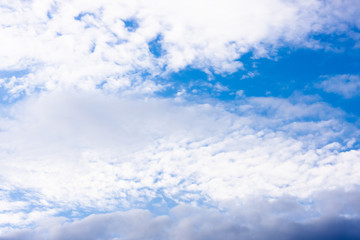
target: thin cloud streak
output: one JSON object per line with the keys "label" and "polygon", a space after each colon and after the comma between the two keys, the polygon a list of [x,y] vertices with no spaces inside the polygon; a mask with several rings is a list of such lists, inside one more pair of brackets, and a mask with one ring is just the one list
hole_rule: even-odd
{"label": "thin cloud streak", "polygon": [[358,75],[342,74],[343,75],[327,76],[323,76],[321,77],[326,79],[319,83],[318,82],[317,87],[318,87],[329,93],[334,93],[342,96],[346,98],[351,98],[360,96],[360,76]]}

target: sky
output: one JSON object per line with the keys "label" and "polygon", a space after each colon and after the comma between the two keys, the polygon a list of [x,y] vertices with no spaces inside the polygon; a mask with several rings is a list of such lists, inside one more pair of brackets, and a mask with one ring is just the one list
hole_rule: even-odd
{"label": "sky", "polygon": [[237,240],[360,239],[360,17],[360,2],[356,0],[195,0],[104,0],[100,1],[70,0],[0,0],[0,240],[43,239],[58,240],[73,239],[136,240],[140,239],[173,240]]}

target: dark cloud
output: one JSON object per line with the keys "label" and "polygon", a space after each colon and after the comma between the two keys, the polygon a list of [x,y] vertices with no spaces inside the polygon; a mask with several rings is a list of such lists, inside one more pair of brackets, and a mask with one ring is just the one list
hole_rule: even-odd
{"label": "dark cloud", "polygon": [[349,192],[337,190],[316,194],[308,204],[291,197],[283,197],[273,201],[260,198],[251,199],[236,206],[228,207],[228,211],[222,211],[202,207],[178,206],[172,209],[168,216],[155,216],[145,210],[130,210],[132,211],[92,215],[83,219],[63,224],[55,224],[51,226],[39,226],[35,231],[25,230],[14,232],[9,236],[0,237],[1,240],[26,239],[52,239],[56,240],[81,239],[91,240],[100,239],[119,239],[126,240],[149,239],[164,240],[168,239],[177,240],[218,240],[222,239],[231,240],[245,239],[250,240],[267,240],[271,239],[282,240],[298,240],[302,239],[313,240],[323,239],[330,240],[351,240],[360,239],[360,192]]}
{"label": "dark cloud", "polygon": [[358,218],[351,219],[342,217],[337,217],[335,218],[327,219],[323,219],[308,223],[304,224],[298,225],[291,231],[286,239],[295,240],[305,239],[310,240],[326,239],[327,240],[347,240],[360,239],[360,219]]}

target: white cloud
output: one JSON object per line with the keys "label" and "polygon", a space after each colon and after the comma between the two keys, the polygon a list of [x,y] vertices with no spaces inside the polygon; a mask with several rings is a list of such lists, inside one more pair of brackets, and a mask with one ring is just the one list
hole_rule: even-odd
{"label": "white cloud", "polygon": [[239,90],[236,92],[236,96],[242,98],[240,97],[245,97],[245,95],[244,90]]}
{"label": "white cloud", "polygon": [[[196,205],[201,202],[221,208],[228,204],[259,195],[277,198],[286,195],[298,198],[310,198],[314,192],[336,188],[353,189],[360,180],[359,150],[357,144],[359,129],[344,120],[343,113],[325,104],[308,100],[269,98],[245,98],[244,92],[238,91],[239,102],[206,104],[190,103],[181,98],[181,91],[175,100],[162,100],[150,97],[152,93],[165,87],[152,81],[154,77],[178,71],[188,66],[210,72],[226,74],[244,67],[238,60],[242,54],[253,50],[255,57],[267,57],[284,44],[299,47],[319,48],[322,44],[310,39],[310,34],[345,33],[350,25],[360,26],[356,14],[360,11],[355,1],[279,1],[183,1],[69,1],[6,1],[0,5],[0,70],[15,76],[0,79],[1,86],[9,90],[8,97],[16,96],[24,91],[29,94],[15,104],[2,107],[0,114],[0,172],[1,184],[0,221],[4,231],[36,224],[42,229],[33,232],[25,230],[14,238],[43,238],[64,239],[63,234],[80,238],[87,235],[112,237],[124,230],[128,239],[144,239],[143,235],[162,238],[165,233],[159,230],[172,224],[168,218],[154,218],[147,212],[141,211],[95,216],[73,223],[65,223],[66,217],[52,217],[70,210],[73,218],[79,217],[81,211],[107,211],[147,206],[153,199],[160,198],[163,205],[171,201]],[[195,220],[180,216],[177,225],[170,229],[173,239],[200,239],[213,234],[224,240],[223,233],[229,226],[238,229],[236,224],[221,225],[212,232],[203,232],[193,236],[192,222],[204,230],[210,228],[199,214]],[[159,37],[163,55],[154,57],[147,43]],[[223,216],[206,210],[204,216],[211,216],[211,223],[219,223]],[[124,21],[131,19],[137,22],[139,28],[128,31]],[[98,224],[98,220],[107,222],[97,228],[85,229],[78,226]],[[136,232],[134,225],[140,221],[143,225],[144,232]],[[219,91],[226,91],[226,87],[216,83],[211,85]],[[128,228],[117,228],[130,219]],[[53,224],[59,228],[47,228],[42,224]],[[25,69],[29,72],[22,75],[14,73]]]}
{"label": "white cloud", "polygon": [[344,74],[342,75],[337,75],[329,77],[328,76],[324,76],[325,80],[318,84],[317,86],[322,89],[326,92],[333,93],[340,95],[341,95],[346,98],[350,98],[360,96],[360,76],[358,75],[354,75]]}
{"label": "white cloud", "polygon": [[[139,206],[144,206],[156,198],[165,198],[175,202],[196,204],[202,202],[219,207],[229,201],[237,201],[256,195],[265,195],[276,198],[285,195],[307,198],[317,191],[336,188],[352,189],[360,180],[359,150],[348,149],[347,145],[359,137],[359,129],[343,121],[340,113],[322,103],[305,103],[273,98],[251,98],[230,106],[202,104],[193,104],[169,100],[124,98],[95,92],[83,91],[42,94],[10,106],[1,118],[0,151],[2,185],[10,186],[5,190],[10,194],[16,188],[28,193],[17,201],[30,202],[44,211],[64,211],[78,209],[96,209],[102,211],[117,209],[129,209]],[[29,208],[25,208],[11,214],[18,214]],[[11,203],[11,196],[6,200]]]}
{"label": "white cloud", "polygon": [[241,80],[249,78],[253,78],[258,75],[260,74],[256,71],[254,72],[249,72],[241,77]]}
{"label": "white cloud", "polygon": [[[155,75],[164,74],[163,69],[168,73],[180,70],[188,66],[218,73],[233,72],[242,67],[242,63],[237,60],[243,54],[253,50],[255,57],[266,57],[272,54],[273,50],[284,45],[317,48],[322,44],[310,39],[309,35],[313,34],[350,32],[350,36],[352,26],[359,26],[358,17],[359,10],[356,0],[326,2],[315,0],[285,2],[280,0],[266,1],[261,0],[251,1],[183,1],[166,1],[162,0],[150,1],[94,1],[90,3],[82,0],[69,1],[45,1],[41,0],[4,2],[0,8],[1,13],[0,70],[28,69],[30,73],[24,76],[6,79],[4,85],[13,95],[23,91],[30,92],[37,88],[46,89],[69,88],[93,89],[100,84],[106,89],[124,89],[142,86],[142,73],[149,73],[150,80]],[[154,56],[149,49],[148,43],[158,37],[162,36],[160,40],[163,55],[159,57]],[[130,19],[137,21],[139,27],[134,31],[127,31],[124,21]],[[74,19],[83,13],[81,19]]]}

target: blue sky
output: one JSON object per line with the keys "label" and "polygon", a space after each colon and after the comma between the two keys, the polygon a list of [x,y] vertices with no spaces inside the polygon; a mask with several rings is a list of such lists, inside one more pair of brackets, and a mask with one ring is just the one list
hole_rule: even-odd
{"label": "blue sky", "polygon": [[[352,40],[344,41],[329,39],[323,37],[322,41],[331,44],[337,51],[333,50],[319,49],[320,50],[297,49],[286,47],[278,49],[276,55],[268,58],[254,59],[251,52],[244,55],[239,59],[244,65],[244,69],[238,71],[234,73],[225,75],[217,74],[212,74],[211,78],[204,72],[200,70],[188,68],[172,74],[170,78],[161,79],[160,81],[171,81],[168,91],[160,92],[166,94],[176,94],[181,88],[190,89],[190,95],[201,95],[203,94],[223,100],[231,100],[236,99],[236,91],[243,90],[246,96],[251,97],[270,96],[274,97],[287,98],[294,94],[315,95],[332,106],[340,108],[349,114],[359,116],[360,111],[356,104],[359,100],[359,95],[355,94],[350,97],[344,97],[342,94],[325,90],[321,88],[321,82],[336,75],[358,75],[360,67],[360,49],[354,48],[355,42]],[[226,88],[222,91],[214,91],[213,86],[217,83]],[[192,92],[195,88],[197,92]]]}
{"label": "blue sky", "polygon": [[359,239],[360,213],[360,144],[360,6],[356,0],[329,1],[317,0],[296,1],[270,0],[238,1],[228,0],[168,1],[162,0],[140,1],[31,0],[19,1],[0,3],[0,239],[212,239],[319,239]]}

